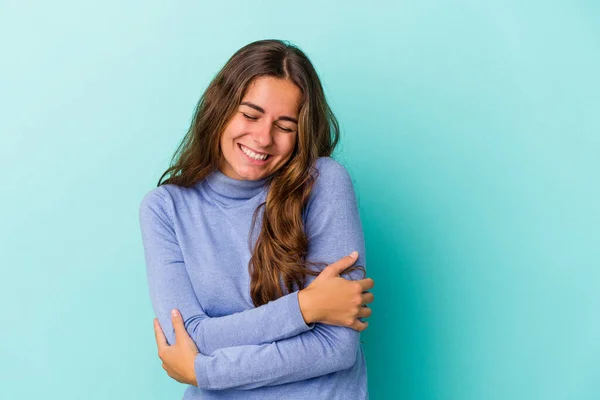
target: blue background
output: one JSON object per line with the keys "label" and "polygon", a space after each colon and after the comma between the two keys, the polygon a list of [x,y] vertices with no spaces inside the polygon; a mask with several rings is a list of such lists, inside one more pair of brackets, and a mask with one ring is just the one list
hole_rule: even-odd
{"label": "blue background", "polygon": [[334,2],[230,1],[219,2],[115,1],[1,1],[0,6],[0,165],[3,177],[0,201],[1,300],[0,399],[177,399],[185,387],[167,377],[157,357],[137,213],[141,197],[154,186],[188,127],[197,99],[214,74],[239,47],[261,38],[285,38],[302,47],[316,65],[344,132],[338,156],[355,181],[367,242],[368,271],[376,283],[371,325],[364,335],[371,399],[465,400],[484,399],[598,399],[600,395],[600,192],[598,174],[600,167],[600,3],[593,1],[444,1]]}

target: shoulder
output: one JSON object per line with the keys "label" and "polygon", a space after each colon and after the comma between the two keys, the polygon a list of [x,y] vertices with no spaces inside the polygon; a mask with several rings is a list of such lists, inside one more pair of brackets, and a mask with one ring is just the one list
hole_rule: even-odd
{"label": "shoulder", "polygon": [[330,157],[321,157],[316,160],[315,167],[317,171],[317,175],[309,196],[308,204],[309,208],[315,202],[325,205],[332,205],[337,202],[355,198],[355,193],[351,177],[346,168],[338,161]]}
{"label": "shoulder", "polygon": [[347,173],[346,168],[338,161],[331,157],[320,157],[315,161],[315,166],[319,171],[323,171],[326,173]]}
{"label": "shoulder", "polygon": [[146,215],[149,213],[158,214],[162,214],[172,220],[174,205],[183,194],[181,189],[186,189],[172,184],[163,184],[163,185],[153,188],[143,196],[139,206],[139,210],[140,216]]}
{"label": "shoulder", "polygon": [[338,161],[330,157],[319,157],[315,163],[315,167],[318,172],[318,175],[315,182],[315,186],[331,185],[346,184],[352,180],[346,168]]}
{"label": "shoulder", "polygon": [[177,186],[169,184],[164,184],[154,188],[149,191],[143,196],[141,201],[140,206],[153,206],[159,203],[163,203],[168,202],[173,199],[173,193],[177,190]]}
{"label": "shoulder", "polygon": [[336,160],[329,157],[320,157],[315,164],[318,175],[312,187],[304,212],[303,217],[307,228],[307,232],[312,235],[325,229],[329,229],[337,224],[350,224],[358,220],[359,216],[357,199],[352,179],[346,167]]}
{"label": "shoulder", "polygon": [[321,192],[319,191],[334,192],[347,191],[352,189],[352,180],[346,168],[338,161],[330,157],[319,157],[315,163],[315,167],[317,171],[317,176],[313,187],[313,191]]}

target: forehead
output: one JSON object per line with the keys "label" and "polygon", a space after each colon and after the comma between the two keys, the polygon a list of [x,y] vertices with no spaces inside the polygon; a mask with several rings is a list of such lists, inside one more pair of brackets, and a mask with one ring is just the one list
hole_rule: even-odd
{"label": "forehead", "polygon": [[247,101],[262,107],[266,113],[270,113],[278,115],[285,114],[292,116],[297,115],[302,101],[302,93],[299,87],[289,80],[267,76],[268,77],[259,77],[253,80],[248,87],[243,97],[242,101]]}

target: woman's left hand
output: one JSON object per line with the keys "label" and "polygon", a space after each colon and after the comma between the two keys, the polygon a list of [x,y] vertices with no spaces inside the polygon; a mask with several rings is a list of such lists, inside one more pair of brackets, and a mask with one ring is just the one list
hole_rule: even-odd
{"label": "woman's left hand", "polygon": [[180,313],[175,308],[172,312],[172,319],[175,335],[175,344],[169,346],[167,340],[157,319],[154,319],[154,326],[159,358],[163,361],[162,366],[170,377],[181,383],[197,386],[197,380],[195,374],[194,363],[196,356],[199,352],[195,343],[186,330]]}

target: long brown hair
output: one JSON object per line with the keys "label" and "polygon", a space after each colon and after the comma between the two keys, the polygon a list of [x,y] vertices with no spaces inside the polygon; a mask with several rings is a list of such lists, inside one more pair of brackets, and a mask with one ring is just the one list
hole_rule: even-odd
{"label": "long brown hair", "polygon": [[222,132],[236,111],[250,83],[258,77],[267,76],[290,80],[302,90],[303,98],[298,120],[298,135],[295,148],[289,161],[267,179],[269,187],[266,199],[254,212],[252,223],[254,228],[260,208],[265,206],[260,234],[256,240],[248,266],[251,277],[251,297],[256,307],[283,296],[282,283],[289,294],[294,290],[294,285],[301,289],[305,286],[307,274],[315,276],[321,272],[312,270],[310,266],[323,266],[327,264],[307,261],[308,242],[303,223],[302,214],[318,172],[314,165],[318,157],[331,155],[339,140],[339,125],[326,100],[320,80],[308,57],[297,47],[281,40],[260,40],[244,46],[233,55],[211,82],[198,102],[190,128],[172,158],[170,167],[163,173],[157,186],[168,183],[187,187],[191,187],[217,169],[222,155],[219,143]]}

